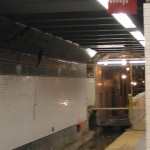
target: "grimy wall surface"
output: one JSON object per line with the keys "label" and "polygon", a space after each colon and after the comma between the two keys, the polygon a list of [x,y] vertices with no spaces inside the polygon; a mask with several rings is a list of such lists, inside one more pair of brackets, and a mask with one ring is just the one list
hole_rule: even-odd
{"label": "grimy wall surface", "polygon": [[[61,77],[38,75],[37,76],[28,74],[29,75],[22,75],[21,71],[24,67],[16,65],[16,70],[20,73],[15,75],[13,69],[13,65],[11,66],[5,67],[0,64],[1,73],[0,78],[0,134],[0,150],[10,150],[44,137],[80,123],[87,120],[87,109],[90,92],[96,92],[89,89],[94,89],[94,79],[83,77]],[[86,73],[86,66],[81,66],[80,70]],[[57,70],[60,71],[60,68]]]}

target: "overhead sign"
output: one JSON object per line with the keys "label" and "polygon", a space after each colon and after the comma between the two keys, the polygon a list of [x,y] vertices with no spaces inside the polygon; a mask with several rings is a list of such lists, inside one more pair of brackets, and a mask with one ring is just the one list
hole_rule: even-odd
{"label": "overhead sign", "polygon": [[134,14],[137,14],[137,0],[109,0],[108,12],[109,14],[118,13]]}

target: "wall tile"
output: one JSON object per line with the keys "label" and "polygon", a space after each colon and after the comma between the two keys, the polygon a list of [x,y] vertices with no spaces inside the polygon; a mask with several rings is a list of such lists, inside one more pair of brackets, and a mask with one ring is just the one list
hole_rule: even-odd
{"label": "wall tile", "polygon": [[[145,71],[147,75],[146,80],[148,83],[150,80],[149,81],[150,77],[150,65],[147,65],[145,66],[146,70],[147,71]],[[147,60],[147,59],[146,58],[146,60]]]}
{"label": "wall tile", "polygon": [[150,33],[145,33],[146,41],[147,42],[149,42],[150,40]]}
{"label": "wall tile", "polygon": [[147,127],[147,131],[149,131],[150,133],[150,117],[148,117],[147,116],[146,121],[147,126],[145,127]]}
{"label": "wall tile", "polygon": [[146,131],[150,132],[150,123],[148,121],[150,120],[145,120],[148,122],[146,123],[147,125],[146,124],[147,130]]}
{"label": "wall tile", "polygon": [[145,86],[147,90],[145,91],[150,92],[150,80],[148,81],[147,82],[147,78],[146,80],[145,84],[146,82]]}
{"label": "wall tile", "polygon": [[[150,33],[150,22],[148,25],[144,25],[145,34],[146,33]],[[150,17],[149,16],[149,18],[150,18]]]}
{"label": "wall tile", "polygon": [[149,16],[145,16],[144,19],[144,25],[147,29],[147,27],[146,25],[150,25],[150,14]]}
{"label": "wall tile", "polygon": [[150,9],[150,4],[148,3],[144,3],[144,9]]}
{"label": "wall tile", "polygon": [[150,63],[150,58],[147,58],[146,56],[146,65],[148,65],[149,67]]}
{"label": "wall tile", "polygon": [[146,132],[146,139],[150,141],[150,132]]}
{"label": "wall tile", "polygon": [[[87,87],[95,86],[95,84],[91,85],[87,78],[68,78],[46,77],[35,77],[37,78],[26,76],[10,76],[0,75],[0,120],[1,118],[0,129],[1,137],[3,137],[0,141],[0,149],[5,150],[9,149],[10,150],[46,136],[66,128],[79,123],[87,119],[87,107],[86,98],[88,97],[87,90],[86,92]],[[54,126],[54,131],[51,130]],[[67,103],[69,105],[63,105]]]}
{"label": "wall tile", "polygon": [[150,107],[146,107],[146,115],[150,115]]}
{"label": "wall tile", "polygon": [[[149,149],[146,150],[150,150],[150,139],[148,137],[147,145],[145,146]],[[150,134],[147,135],[150,137]]]}
{"label": "wall tile", "polygon": [[146,92],[146,106],[149,107],[150,107],[150,92]]}
{"label": "wall tile", "polygon": [[145,17],[150,16],[150,8],[149,7],[145,9],[144,10],[144,17],[147,16]]}

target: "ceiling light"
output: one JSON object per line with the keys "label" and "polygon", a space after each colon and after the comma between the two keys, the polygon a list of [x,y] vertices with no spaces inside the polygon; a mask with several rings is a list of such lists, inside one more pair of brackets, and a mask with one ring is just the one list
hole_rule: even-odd
{"label": "ceiling light", "polygon": [[[115,59],[109,59],[105,61],[101,61],[97,62],[97,64],[102,65],[126,65],[127,63],[136,64],[144,64],[146,61],[142,59],[141,60],[137,59],[132,60],[118,59],[119,60]],[[129,69],[130,68],[126,69],[129,70]]]}
{"label": "ceiling light", "polygon": [[123,74],[121,77],[122,79],[126,79],[127,76]]}
{"label": "ceiling light", "polygon": [[135,81],[131,82],[132,85],[136,86],[137,84],[137,82],[133,82]]}
{"label": "ceiling light", "polygon": [[133,31],[131,32],[130,33],[142,44],[145,48],[145,38],[141,32],[139,31]]}
{"label": "ceiling light", "polygon": [[97,62],[97,64],[104,65],[112,65],[110,64],[114,65],[112,64],[116,65],[114,64],[120,64],[121,66],[122,62],[123,61],[99,61],[101,62]]}
{"label": "ceiling light", "polygon": [[129,61],[129,63],[134,64],[143,64],[141,63],[145,64],[147,62],[144,60],[139,61],[141,60],[131,60],[133,61]]}
{"label": "ceiling light", "polygon": [[136,28],[136,27],[132,21],[126,14],[122,13],[114,13],[116,14],[112,14],[118,22],[126,28]]}
{"label": "ceiling light", "polygon": [[104,8],[108,9],[108,4],[109,0],[96,0],[104,6],[102,7],[106,7]]}
{"label": "ceiling light", "polygon": [[[116,45],[114,44],[110,44],[108,45],[91,45],[88,47],[93,48],[125,48],[125,46],[120,44]],[[87,47],[83,46],[81,47],[85,48]]]}
{"label": "ceiling light", "polygon": [[140,41],[144,41],[145,39],[145,38],[141,32],[139,31],[133,31],[131,32],[130,32],[136,39]]}
{"label": "ceiling light", "polygon": [[126,60],[122,60],[121,64],[124,65],[128,64],[127,63],[127,61]]}
{"label": "ceiling light", "polygon": [[102,63],[106,66],[109,64],[106,62]]}
{"label": "ceiling light", "polygon": [[142,45],[145,47],[145,41],[139,41],[141,44]]}
{"label": "ceiling light", "polygon": [[[112,14],[117,21],[123,26],[127,29],[132,28],[136,28],[135,24],[134,24],[130,18],[124,13],[115,13],[113,14]],[[141,45],[145,46],[145,39],[141,32],[139,31],[134,31],[129,33],[132,34],[141,44]],[[108,9],[108,6],[109,0],[96,0],[107,9]]]}
{"label": "ceiling light", "polygon": [[126,46],[122,45],[97,45],[96,48],[124,48]]}
{"label": "ceiling light", "polygon": [[96,51],[89,48],[85,49],[86,53],[87,52],[90,57],[94,57],[95,56],[97,52]]}
{"label": "ceiling light", "polygon": [[[112,14],[118,22],[122,24],[125,28],[136,28],[136,27],[133,23],[132,21],[126,14],[122,13],[115,13],[113,14]],[[97,0],[100,4],[101,2],[101,6],[102,4],[107,10],[108,8],[108,6],[109,0]]]}

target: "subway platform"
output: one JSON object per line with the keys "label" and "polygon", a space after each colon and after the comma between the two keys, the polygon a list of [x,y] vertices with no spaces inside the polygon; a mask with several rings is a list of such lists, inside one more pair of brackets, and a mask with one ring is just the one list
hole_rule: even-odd
{"label": "subway platform", "polygon": [[[89,141],[83,145],[78,146],[77,150],[146,150],[146,142],[145,131],[131,130],[127,130],[129,131],[125,131],[123,134],[119,135],[114,135],[110,133],[111,136],[108,135],[110,134],[97,138],[99,139],[93,139]],[[73,148],[69,147],[72,148],[68,150],[76,150],[72,147]]]}
{"label": "subway platform", "polygon": [[145,117],[142,118],[136,121],[133,121],[133,123],[132,128],[130,128],[127,130],[122,134],[113,142],[104,150],[146,150],[146,134],[145,121]]}
{"label": "subway platform", "polygon": [[113,130],[109,130],[109,129],[102,133],[101,132],[97,138],[96,138],[93,131],[92,133],[91,131],[83,135],[82,139],[78,139],[80,140],[74,142],[68,146],[65,150],[146,150],[146,134],[145,123],[145,119],[143,119],[133,123],[132,127],[127,129],[124,131],[120,131],[119,128],[117,128]]}
{"label": "subway platform", "polygon": [[125,132],[120,136],[111,144],[104,150],[146,150],[146,136],[145,131],[135,130],[129,130]]}

